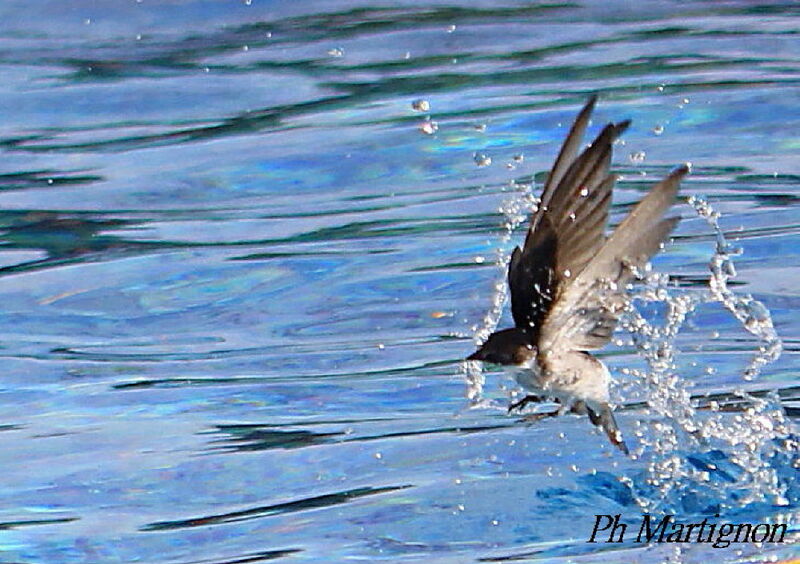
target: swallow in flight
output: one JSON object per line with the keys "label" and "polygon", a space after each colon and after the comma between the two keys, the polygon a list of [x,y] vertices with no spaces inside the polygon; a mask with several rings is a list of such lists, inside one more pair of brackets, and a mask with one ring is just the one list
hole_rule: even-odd
{"label": "swallow in flight", "polygon": [[606,229],[612,193],[617,177],[609,171],[614,141],[629,127],[630,120],[606,125],[591,145],[581,151],[582,140],[596,102],[594,95],[579,113],[546,180],[537,210],[532,214],[524,245],[514,248],[508,267],[508,282],[514,327],[494,332],[467,360],[488,362],[511,368],[516,381],[530,394],[509,407],[509,411],[522,408],[528,403],[550,400],[560,405],[558,410],[545,416],[569,412],[588,416],[594,425],[601,427],[611,442],[628,455],[628,450],[616,423],[609,402],[610,375],[606,366],[589,352],[604,347],[610,340],[618,318],[628,304],[627,287],[641,272],[675,227],[679,217],[664,217],[675,201],[681,180],[688,172],[688,166],[681,166],[655,185],[608,237]]}

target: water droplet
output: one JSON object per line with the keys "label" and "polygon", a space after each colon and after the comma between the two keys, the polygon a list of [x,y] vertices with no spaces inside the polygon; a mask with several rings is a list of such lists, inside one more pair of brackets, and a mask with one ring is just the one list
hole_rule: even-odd
{"label": "water droplet", "polygon": [[426,120],[419,127],[420,131],[426,134],[431,135],[438,131],[438,123],[434,121]]}
{"label": "water droplet", "polygon": [[476,152],[473,156],[473,160],[478,167],[485,167],[491,165],[492,161],[491,157],[483,153]]}
{"label": "water droplet", "polygon": [[422,112],[426,112],[430,110],[430,104],[427,100],[423,99],[417,99],[412,102],[411,106],[414,111]]}
{"label": "water droplet", "polygon": [[475,126],[474,124],[474,129],[479,132],[485,132],[487,128],[487,125],[485,124],[476,124]]}
{"label": "water droplet", "polygon": [[376,459],[382,459],[382,453],[380,452],[376,452],[374,455]]}
{"label": "water droplet", "polygon": [[242,50],[246,52],[249,51],[249,47],[248,45],[244,45],[242,48]]}
{"label": "water droplet", "polygon": [[637,164],[644,162],[646,155],[645,151],[637,151],[630,154],[629,158],[632,163]]}
{"label": "water droplet", "polygon": [[328,55],[335,57],[340,57],[344,56],[344,49],[339,47],[338,47],[328,50]]}
{"label": "water droplet", "polygon": [[457,28],[457,26],[453,24],[452,24],[447,27],[447,32],[449,33],[453,33]]}
{"label": "water droplet", "polygon": [[479,264],[483,264],[485,261],[485,257],[481,256],[476,256],[474,259],[475,263]]}
{"label": "water droplet", "polygon": [[652,131],[656,136],[661,135],[664,131],[664,126],[660,124],[657,124],[652,130]]}
{"label": "water droplet", "polygon": [[571,271],[569,269],[565,269],[563,273],[566,278],[572,277],[571,276]]}

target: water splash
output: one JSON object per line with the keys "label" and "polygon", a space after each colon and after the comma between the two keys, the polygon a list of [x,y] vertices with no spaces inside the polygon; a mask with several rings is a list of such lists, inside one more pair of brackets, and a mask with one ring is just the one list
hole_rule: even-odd
{"label": "water splash", "polygon": [[720,303],[733,314],[745,329],[760,340],[760,344],[754,357],[744,373],[745,380],[751,380],[758,376],[765,365],[778,359],[782,351],[782,343],[775,330],[768,310],[762,303],[756,300],[749,294],[738,295],[729,289],[727,283],[729,279],[737,276],[732,257],[741,254],[741,249],[733,246],[726,239],[718,223],[720,214],[714,211],[705,199],[690,196],[689,202],[700,216],[704,218],[714,231],[716,238],[716,251],[711,260],[710,267],[712,274],[709,286],[712,299]]}
{"label": "water splash", "polygon": [[[506,249],[514,232],[536,208],[539,200],[532,194],[532,184],[511,181],[509,186],[513,191],[510,196],[504,199],[497,210],[504,215],[503,227],[496,253],[495,263],[500,271],[494,283],[490,308],[475,331],[473,340],[477,346],[483,343],[496,328],[502,315],[503,309],[507,299],[506,269],[510,254]],[[461,363],[460,369],[467,383],[466,395],[472,407],[484,406],[483,391],[485,380],[480,361],[465,361]]]}
{"label": "water splash", "polygon": [[[798,464],[798,444],[776,394],[758,398],[741,389],[735,390],[732,395],[740,404],[740,412],[732,414],[714,402],[702,407],[696,406],[691,397],[691,382],[678,373],[676,338],[696,310],[706,304],[717,303],[726,308],[757,341],[755,355],[741,374],[744,381],[758,377],[764,367],[779,357],[782,346],[766,307],[751,295],[734,293],[727,284],[736,274],[733,258],[742,252],[727,241],[718,224],[719,215],[705,200],[693,197],[688,200],[697,214],[708,222],[716,236],[715,250],[709,262],[711,276],[707,290],[699,292],[695,289],[684,290],[671,285],[667,275],[648,271],[642,273],[643,283],[634,290],[633,299],[619,325],[631,335],[631,342],[647,364],[647,370],[624,369],[623,373],[634,376],[643,394],[652,418],[639,424],[637,457],[645,462],[640,476],[626,479],[643,511],[717,512],[758,502],[774,505],[787,505],[787,481],[781,478],[774,461],[790,456],[789,466]],[[515,192],[498,208],[505,218],[495,261],[500,271],[495,283],[490,307],[479,326],[475,328],[475,344],[481,344],[497,328],[507,297],[506,268],[509,257],[508,244],[515,230],[537,206],[529,185],[514,185]],[[472,407],[488,406],[483,396],[484,376],[479,362],[463,362],[461,368],[467,382],[467,396]],[[646,318],[634,305],[642,302],[664,304],[663,322]]]}
{"label": "water splash", "polygon": [[756,354],[741,375],[745,381],[755,379],[765,366],[779,357],[782,347],[767,308],[750,294],[735,294],[728,286],[729,280],[736,275],[732,257],[742,252],[728,242],[718,224],[719,214],[704,200],[693,197],[688,200],[699,215],[709,223],[716,235],[716,249],[709,263],[711,276],[707,292],[670,288],[666,275],[650,274],[635,295],[636,301],[659,302],[666,305],[663,324],[646,320],[636,308],[630,307],[620,325],[629,332],[634,346],[647,363],[647,371],[628,370],[645,388],[646,402],[654,419],[641,425],[637,435],[641,442],[636,456],[646,461],[644,475],[629,481],[644,511],[721,511],[754,503],[787,505],[787,481],[781,479],[773,461],[788,453],[796,458],[797,442],[776,393],[759,399],[739,388],[731,395],[738,400],[740,412],[734,415],[723,411],[719,404],[711,402],[701,409],[692,402],[688,381],[677,372],[675,339],[688,318],[701,304],[718,303],[725,307],[758,342]]}

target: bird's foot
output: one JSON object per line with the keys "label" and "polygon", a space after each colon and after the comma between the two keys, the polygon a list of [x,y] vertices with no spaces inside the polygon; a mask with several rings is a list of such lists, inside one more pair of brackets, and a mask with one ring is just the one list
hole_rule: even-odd
{"label": "bird's foot", "polygon": [[517,401],[512,403],[509,405],[507,413],[511,413],[513,411],[520,411],[526,406],[530,403],[539,403],[543,401],[543,397],[529,394]]}
{"label": "bird's foot", "polygon": [[526,415],[522,417],[521,421],[528,423],[534,423],[547,418],[552,417],[556,417],[561,414],[561,410],[556,410],[548,412],[540,412]]}

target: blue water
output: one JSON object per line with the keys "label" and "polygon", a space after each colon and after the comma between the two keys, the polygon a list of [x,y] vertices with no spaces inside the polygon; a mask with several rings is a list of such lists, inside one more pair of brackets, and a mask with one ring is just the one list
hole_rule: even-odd
{"label": "blue water", "polygon": [[[800,47],[796,3],[647,1],[578,3],[313,0],[292,2],[5,0],[0,7],[0,244],[0,563],[448,562],[762,562],[796,555],[792,544],[687,545],[587,544],[596,514],[675,513],[680,520],[786,522],[796,539],[800,506],[797,476],[796,418],[800,412],[800,175]],[[495,261],[524,235],[522,225],[508,237],[509,217],[497,210],[537,192],[572,118],[591,92],[601,94],[593,130],[609,119],[634,119],[613,165],[625,177],[616,189],[612,221],[617,221],[652,182],[683,161],[694,165],[681,194],[707,199],[731,248],[722,248],[711,224],[688,204],[678,206],[684,219],[653,269],[671,275],[669,297],[639,304],[642,317],[658,327],[666,306],[682,297],[695,301],[676,335],[662,339],[675,363],[660,372],[647,352],[659,336],[621,334],[602,354],[617,378],[618,422],[636,456],[626,459],[582,418],[570,416],[527,424],[504,412],[514,381],[497,371],[475,384],[461,364],[485,322],[502,268]],[[764,341],[707,294],[711,260],[728,250],[737,273],[727,284],[741,302],[764,304],[783,343],[783,355],[747,372]],[[692,440],[692,420],[704,429],[706,442]],[[711,393],[722,408],[683,413],[707,405]],[[428,112],[411,108],[417,99],[429,102]]]}

